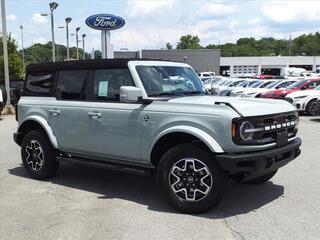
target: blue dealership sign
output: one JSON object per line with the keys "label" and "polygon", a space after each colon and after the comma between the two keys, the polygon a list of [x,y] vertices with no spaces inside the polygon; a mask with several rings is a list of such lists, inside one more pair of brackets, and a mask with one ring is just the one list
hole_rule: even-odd
{"label": "blue dealership sign", "polygon": [[86,19],[86,24],[90,27],[94,29],[101,30],[113,30],[118,29],[124,26],[125,24],[125,20],[121,17],[111,14],[97,14],[91,16]]}

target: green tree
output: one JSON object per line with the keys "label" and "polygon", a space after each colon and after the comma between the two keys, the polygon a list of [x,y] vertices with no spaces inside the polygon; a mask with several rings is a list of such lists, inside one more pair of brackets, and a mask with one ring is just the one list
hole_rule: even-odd
{"label": "green tree", "polygon": [[191,34],[187,34],[189,35],[181,36],[176,48],[179,49],[201,49],[200,40],[198,36],[192,36]]}
{"label": "green tree", "polygon": [[[9,65],[9,75],[10,79],[14,80],[23,79],[23,63],[22,58],[19,52],[18,51],[18,45],[14,38],[12,38],[11,34],[9,34],[8,39],[8,55],[9,61],[8,59]],[[4,59],[3,50],[2,45],[3,47],[2,36],[0,39],[0,80],[4,80]]]}

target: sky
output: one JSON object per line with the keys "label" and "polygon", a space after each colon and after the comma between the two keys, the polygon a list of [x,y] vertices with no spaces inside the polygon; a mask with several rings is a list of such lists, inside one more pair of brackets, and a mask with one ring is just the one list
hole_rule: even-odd
{"label": "sky", "polygon": [[[99,13],[109,13],[123,17],[126,21],[126,25],[122,28],[111,32],[111,42],[116,50],[126,48],[130,50],[151,49],[159,49],[165,47],[166,42],[170,42],[174,47],[182,35],[191,34],[199,36],[201,45],[205,46],[211,43],[215,44],[233,42],[242,37],[252,37],[256,38],[269,37],[288,39],[305,33],[320,31],[320,0],[288,0],[284,1],[272,0],[149,0],[55,0],[60,4],[54,13],[55,23],[55,37],[57,43],[66,45],[66,36],[65,29],[57,28],[65,25],[65,18],[71,16],[70,33],[74,33],[76,27],[80,27],[80,35],[86,33],[86,51],[90,53],[92,48],[100,50],[100,31],[89,28],[85,23],[85,19],[91,15]],[[21,36],[19,26],[24,25],[24,46],[28,47],[34,43],[45,43],[51,40],[50,17],[42,17],[39,13],[49,13],[49,0],[6,0],[7,29],[16,39],[20,43]],[[74,36],[70,36],[70,45],[74,46],[76,41]]]}

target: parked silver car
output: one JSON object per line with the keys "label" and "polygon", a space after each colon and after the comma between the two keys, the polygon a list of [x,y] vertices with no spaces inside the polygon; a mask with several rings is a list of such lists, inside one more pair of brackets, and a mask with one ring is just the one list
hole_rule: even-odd
{"label": "parked silver car", "polygon": [[195,213],[206,211],[213,207],[220,201],[229,179],[255,184],[264,183],[274,176],[278,169],[297,157],[300,153],[301,140],[297,137],[298,115],[291,103],[280,100],[241,99],[206,95],[201,82],[192,68],[188,64],[162,61],[118,60],[90,60],[40,64],[28,66],[23,94],[18,103],[17,110],[18,129],[14,136],[15,142],[20,145],[23,165],[30,176],[36,179],[44,179],[54,176],[61,161],[68,161],[145,174],[156,174],[163,195],[174,208],[182,212]]}

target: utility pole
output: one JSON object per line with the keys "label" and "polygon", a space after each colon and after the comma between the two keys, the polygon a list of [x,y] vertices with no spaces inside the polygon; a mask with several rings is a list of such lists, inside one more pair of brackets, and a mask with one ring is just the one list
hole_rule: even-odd
{"label": "utility pole", "polygon": [[51,2],[49,5],[50,9],[51,20],[51,24],[52,40],[52,58],[54,63],[56,58],[55,55],[55,47],[54,30],[54,13],[53,15],[54,10],[58,7],[59,4],[55,2]]}
{"label": "utility pole", "polygon": [[25,66],[26,68],[25,63],[25,59],[24,46],[24,42],[23,29],[24,29],[22,25],[20,25],[21,33],[21,44],[22,50],[23,64],[24,72],[25,70]]}
{"label": "utility pole", "polygon": [[79,42],[78,37],[78,33],[80,29],[80,27],[77,27],[76,30],[76,48],[77,52],[76,50],[77,56],[77,60],[79,60],[79,51],[78,44]]}
{"label": "utility pole", "polygon": [[67,60],[71,59],[70,58],[69,45],[69,24],[72,20],[72,19],[71,17],[67,17],[66,19],[65,17],[66,27],[66,33],[67,49]]}
{"label": "utility pole", "polygon": [[82,34],[82,38],[83,48],[83,60],[85,60],[85,40],[86,34]]}
{"label": "utility pole", "polygon": [[2,25],[2,39],[3,45],[4,63],[5,82],[5,87],[7,94],[7,100],[6,105],[9,106],[11,102],[10,99],[10,92],[9,73],[8,54],[7,38],[6,21],[6,17],[5,0],[1,0],[1,7]]}

